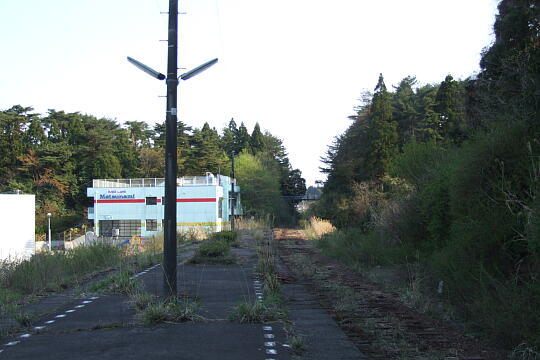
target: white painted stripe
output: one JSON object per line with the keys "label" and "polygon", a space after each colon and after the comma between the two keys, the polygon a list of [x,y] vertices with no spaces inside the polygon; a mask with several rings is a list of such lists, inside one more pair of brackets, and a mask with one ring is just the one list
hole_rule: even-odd
{"label": "white painted stripe", "polygon": [[95,296],[93,297],[91,297],[90,300],[96,300],[100,298]]}
{"label": "white painted stripe", "polygon": [[67,310],[66,313],[72,313],[76,311],[77,310],[71,309],[69,310]]}
{"label": "white painted stripe", "polygon": [[275,336],[272,334],[264,334],[264,337],[267,339],[273,339]]}
{"label": "white painted stripe", "polygon": [[55,320],[51,320],[44,323],[48,324],[51,324],[55,322]]}
{"label": "white painted stripe", "polygon": [[273,349],[266,349],[266,354],[272,355],[276,355],[277,354],[277,350]]}
{"label": "white painted stripe", "polygon": [[83,301],[82,304],[89,304],[93,302],[91,301],[85,300],[87,301]]}
{"label": "white painted stripe", "polygon": [[266,331],[272,331],[272,326],[263,326],[263,330]]}
{"label": "white painted stripe", "polygon": [[266,342],[264,343],[265,347],[275,347],[276,343],[274,342]]}
{"label": "white painted stripe", "polygon": [[25,334],[23,334],[18,337],[20,338],[28,338],[32,335],[27,333]]}
{"label": "white painted stripe", "polygon": [[38,331],[43,329],[47,326],[37,326],[33,327],[34,330]]}
{"label": "white painted stripe", "polygon": [[65,314],[61,314],[54,317],[57,318],[63,318],[67,316]]}
{"label": "white painted stripe", "polygon": [[82,308],[86,306],[84,305],[79,305],[75,306],[75,308]]}
{"label": "white painted stripe", "polygon": [[290,348],[291,346],[288,344],[282,344],[283,348],[284,347]]}
{"label": "white painted stripe", "polygon": [[5,344],[3,345],[5,346],[13,346],[18,344],[19,343],[21,342],[19,341],[11,341],[13,342],[9,342]]}

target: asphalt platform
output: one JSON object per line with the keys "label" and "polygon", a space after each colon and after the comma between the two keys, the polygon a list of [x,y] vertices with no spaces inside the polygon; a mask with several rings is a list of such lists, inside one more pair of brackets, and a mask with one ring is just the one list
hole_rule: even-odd
{"label": "asphalt platform", "polygon": [[[305,351],[300,355],[295,355],[291,350],[281,323],[252,324],[240,323],[228,320],[228,316],[239,302],[256,302],[262,287],[253,270],[256,262],[256,257],[249,232],[243,232],[242,237],[245,247],[234,250],[240,261],[234,265],[187,265],[186,261],[193,252],[180,253],[178,260],[178,291],[181,296],[189,296],[199,300],[201,307],[199,313],[205,321],[178,323],[163,323],[151,326],[144,326],[126,296],[120,295],[81,293],[70,291],[52,296],[29,306],[25,311],[41,314],[32,326],[0,339],[0,359],[154,359],[195,359],[199,360],[258,359],[264,360],[275,359],[366,359],[352,344],[324,310],[320,308],[303,285],[296,283],[283,285],[283,292],[288,300],[289,316],[297,333],[305,339]],[[163,272],[159,264],[135,274],[146,290],[159,296],[163,294]],[[6,321],[0,321],[0,326],[7,326]]]}

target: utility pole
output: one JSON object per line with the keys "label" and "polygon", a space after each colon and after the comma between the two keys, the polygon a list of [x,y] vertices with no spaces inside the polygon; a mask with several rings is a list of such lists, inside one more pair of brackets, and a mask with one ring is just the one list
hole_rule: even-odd
{"label": "utility pole", "polygon": [[166,131],[165,174],[165,189],[164,244],[163,266],[164,270],[164,292],[171,297],[176,297],[177,293],[177,247],[176,230],[177,212],[176,207],[177,187],[177,89],[179,80],[177,74],[178,50],[178,0],[169,0],[168,45],[168,58],[166,84],[167,88]]}
{"label": "utility pole", "polygon": [[236,201],[235,190],[235,153],[236,152],[232,151],[232,170],[231,189],[232,189],[230,193],[231,199],[231,230],[234,231],[235,229],[235,205]]}
{"label": "utility pole", "polygon": [[[165,165],[165,210],[163,227],[164,231],[164,251],[163,258],[164,280],[164,292],[170,297],[177,297],[177,247],[176,231],[177,211],[176,207],[177,189],[177,97],[178,80],[187,80],[204,71],[218,62],[217,57],[189,71],[178,76],[177,72],[178,54],[178,0],[169,0],[168,48],[167,76],[128,56],[127,60],[142,71],[159,80],[166,79],[167,91],[166,124]],[[95,228],[98,229],[98,223]]]}

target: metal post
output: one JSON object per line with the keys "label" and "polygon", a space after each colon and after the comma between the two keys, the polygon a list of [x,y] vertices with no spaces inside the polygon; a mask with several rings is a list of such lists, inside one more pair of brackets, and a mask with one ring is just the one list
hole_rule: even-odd
{"label": "metal post", "polygon": [[51,230],[51,225],[50,221],[52,213],[47,213],[48,221],[48,238],[49,252],[53,251],[52,250]]}
{"label": "metal post", "polygon": [[177,254],[176,243],[176,203],[177,151],[177,88],[178,84],[177,71],[177,64],[178,56],[177,52],[178,34],[178,0],[169,0],[168,48],[168,53],[167,76],[166,80],[167,86],[166,132],[165,171],[165,191],[164,244],[163,266],[164,268],[164,290],[167,295],[171,297],[176,297],[177,291],[176,261]]}
{"label": "metal post", "polygon": [[232,155],[232,173],[231,186],[232,190],[231,195],[232,193],[231,204],[231,230],[234,231],[235,229],[235,220],[234,216],[236,199],[234,198],[236,197],[235,192],[235,154],[233,150]]}

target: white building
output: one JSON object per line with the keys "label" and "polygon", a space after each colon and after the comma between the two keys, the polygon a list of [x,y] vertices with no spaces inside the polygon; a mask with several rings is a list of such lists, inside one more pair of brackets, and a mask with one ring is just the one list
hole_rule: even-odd
{"label": "white building", "polygon": [[23,194],[0,194],[0,260],[17,260],[29,257],[35,253],[35,195]]}

